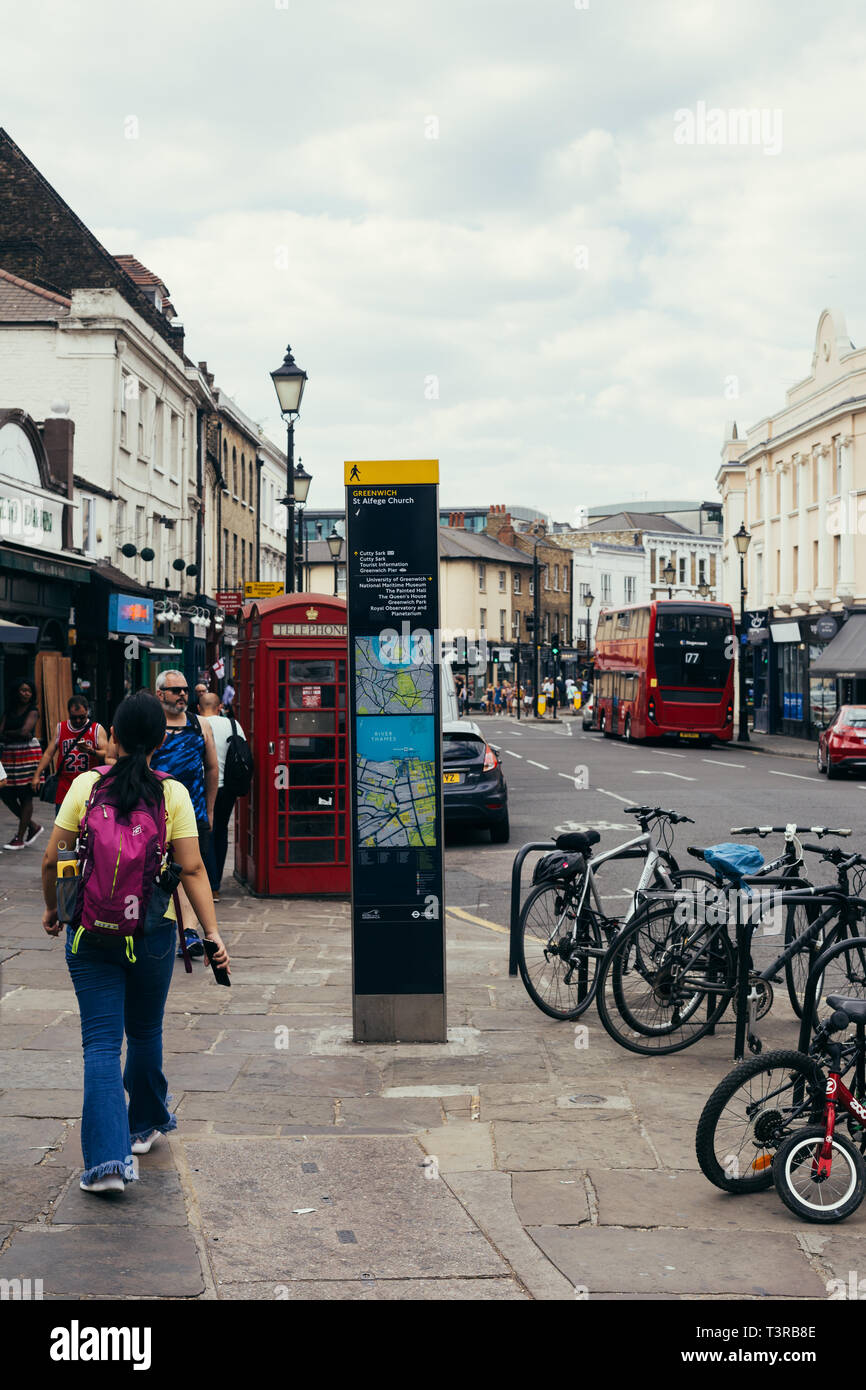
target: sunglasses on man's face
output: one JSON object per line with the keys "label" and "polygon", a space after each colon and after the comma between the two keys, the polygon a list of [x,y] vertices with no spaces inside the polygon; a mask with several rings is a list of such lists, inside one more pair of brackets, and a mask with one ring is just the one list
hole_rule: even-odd
{"label": "sunglasses on man's face", "polygon": [[184,694],[188,693],[188,686],[184,686],[182,687],[163,687],[164,691],[171,694]]}

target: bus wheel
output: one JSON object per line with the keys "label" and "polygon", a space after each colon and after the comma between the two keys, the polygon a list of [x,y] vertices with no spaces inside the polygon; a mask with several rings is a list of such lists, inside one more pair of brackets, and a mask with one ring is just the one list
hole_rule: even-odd
{"label": "bus wheel", "polygon": [[623,738],[627,741],[632,741],[631,726],[631,720],[630,716],[626,716],[623,732]]}
{"label": "bus wheel", "polygon": [[605,738],[610,738],[614,735],[608,730],[607,725],[606,712],[602,711],[600,716],[599,727]]}

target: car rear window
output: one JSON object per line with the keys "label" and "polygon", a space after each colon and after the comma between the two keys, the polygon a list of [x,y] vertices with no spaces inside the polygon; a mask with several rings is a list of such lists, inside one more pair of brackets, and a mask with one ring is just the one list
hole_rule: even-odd
{"label": "car rear window", "polygon": [[841,722],[845,727],[866,728],[866,708],[862,707],[851,707],[842,716]]}
{"label": "car rear window", "polygon": [[448,762],[470,761],[481,758],[484,754],[485,742],[473,735],[453,733],[445,733],[443,737],[443,761]]}

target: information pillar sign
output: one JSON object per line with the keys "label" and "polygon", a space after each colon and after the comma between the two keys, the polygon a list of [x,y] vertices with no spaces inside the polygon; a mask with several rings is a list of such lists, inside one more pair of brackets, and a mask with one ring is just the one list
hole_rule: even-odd
{"label": "information pillar sign", "polygon": [[359,1042],[446,1042],[441,766],[441,647],[439,630],[438,461],[415,461],[353,462],[345,464],[348,571],[347,576],[352,859],[353,989],[354,1039]]}

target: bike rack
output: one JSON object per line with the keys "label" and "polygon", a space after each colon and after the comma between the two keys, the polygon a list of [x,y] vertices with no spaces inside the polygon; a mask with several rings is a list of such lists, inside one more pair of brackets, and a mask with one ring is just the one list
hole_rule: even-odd
{"label": "bike rack", "polygon": [[509,957],[509,976],[516,976],[518,972],[518,949],[522,866],[528,854],[535,851],[552,851],[557,847],[552,839],[541,842],[528,842],[519,849],[514,859],[511,874],[511,895]]}
{"label": "bike rack", "polygon": [[811,1041],[812,1021],[818,980],[823,974],[827,964],[837,956],[854,947],[866,950],[866,937],[860,936],[846,939],[825,950],[815,961],[808,977],[804,996],[803,1009],[798,1046],[799,1051],[808,1054]]}

